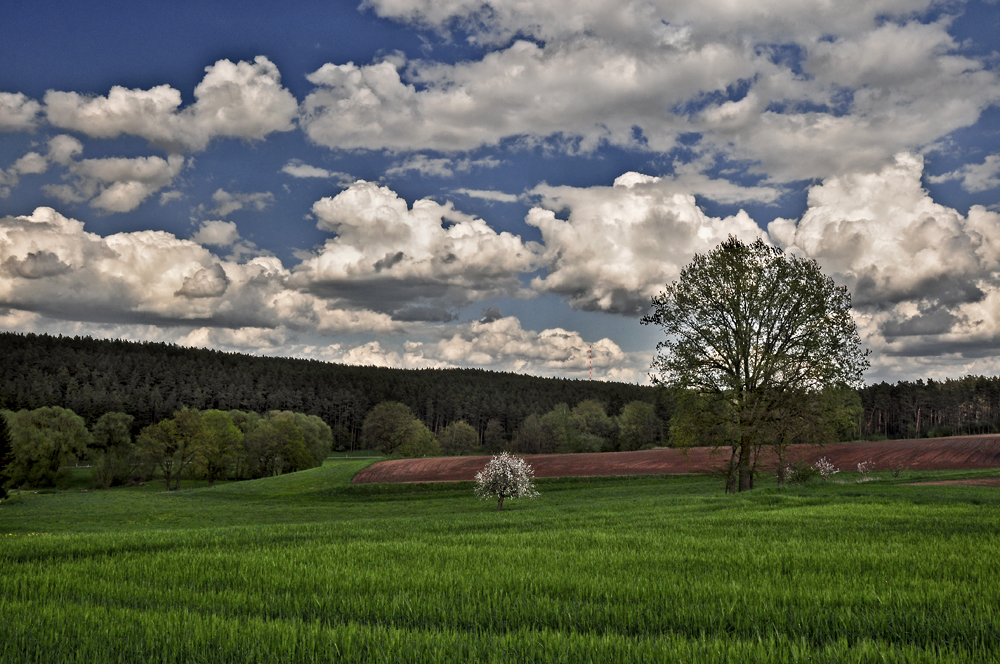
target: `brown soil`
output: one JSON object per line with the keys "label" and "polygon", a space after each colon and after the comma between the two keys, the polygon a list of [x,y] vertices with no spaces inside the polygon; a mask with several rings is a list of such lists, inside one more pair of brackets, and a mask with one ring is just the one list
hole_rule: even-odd
{"label": "brown soil", "polygon": [[[843,471],[855,470],[859,462],[872,461],[876,470],[908,469],[912,470],[1000,468],[1000,434],[941,438],[868,442],[843,443],[819,447],[803,445],[789,447],[785,463],[813,463],[824,456]],[[539,477],[704,473],[717,471],[728,462],[728,449],[692,448],[686,451],[671,449],[626,452],[570,454],[524,455]],[[469,480],[488,462],[485,456],[386,460],[376,463],[356,475],[353,483],[433,482]],[[764,471],[775,468],[776,458],[768,451],[761,462]]]}

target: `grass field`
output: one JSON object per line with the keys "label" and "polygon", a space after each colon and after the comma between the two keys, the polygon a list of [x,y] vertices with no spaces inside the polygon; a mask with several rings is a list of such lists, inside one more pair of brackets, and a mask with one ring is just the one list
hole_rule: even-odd
{"label": "grass field", "polygon": [[503,513],[473,497],[470,483],[350,486],[350,478],[370,461],[336,460],[314,470],[265,480],[165,493],[161,484],[129,489],[29,494],[0,508],[0,662],[891,662],[1000,662],[1000,490],[991,487],[905,486],[902,482],[985,473],[911,473],[904,479],[763,488],[737,497],[722,494],[718,477],[686,476],[539,480],[539,499],[506,503]]}

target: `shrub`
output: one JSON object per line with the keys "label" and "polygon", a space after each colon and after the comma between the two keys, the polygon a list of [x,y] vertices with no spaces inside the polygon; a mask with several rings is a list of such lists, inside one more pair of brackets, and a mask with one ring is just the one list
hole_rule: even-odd
{"label": "shrub", "polygon": [[803,464],[799,464],[793,467],[791,466],[785,468],[785,476],[789,483],[798,484],[803,484],[820,475],[820,470],[815,466]]}
{"label": "shrub", "polygon": [[823,480],[828,480],[831,476],[840,472],[826,457],[823,457],[814,464]]}

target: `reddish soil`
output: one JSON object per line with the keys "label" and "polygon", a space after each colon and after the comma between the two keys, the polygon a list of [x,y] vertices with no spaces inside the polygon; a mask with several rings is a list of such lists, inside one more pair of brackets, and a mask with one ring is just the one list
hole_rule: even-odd
{"label": "reddish soil", "polygon": [[[958,437],[887,441],[843,443],[819,447],[802,445],[789,447],[786,463],[799,462],[811,464],[824,456],[841,470],[852,471],[862,461],[873,461],[875,471],[902,468],[914,470],[1000,468],[1000,435]],[[691,448],[685,452],[673,449],[607,453],[524,455],[539,477],[702,473],[717,471],[728,461],[728,450],[711,448]],[[477,456],[387,460],[376,463],[356,475],[353,483],[434,482],[469,480],[485,465],[487,458]],[[765,470],[774,468],[777,459],[768,452],[762,461]]]}

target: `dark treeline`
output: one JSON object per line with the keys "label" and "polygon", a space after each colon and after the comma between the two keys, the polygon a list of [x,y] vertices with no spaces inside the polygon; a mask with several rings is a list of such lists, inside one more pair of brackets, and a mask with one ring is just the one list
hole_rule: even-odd
{"label": "dark treeline", "polygon": [[990,433],[1000,432],[1000,377],[969,376],[959,379],[902,382],[892,385],[884,382],[868,386],[860,390],[864,414],[859,426],[862,437],[911,438]]}
{"label": "dark treeline", "polygon": [[454,421],[466,420],[482,436],[491,419],[501,423],[504,438],[511,440],[521,423],[531,414],[543,415],[561,403],[573,406],[589,398],[604,404],[608,415],[617,416],[624,405],[635,400],[656,403],[661,419],[669,421],[669,408],[652,388],[622,383],[543,378],[473,369],[435,369],[409,370],[341,365],[311,360],[263,357],[148,342],[136,342],[0,332],[0,408],[15,410],[54,406],[71,409],[91,425],[106,412],[123,412],[133,416],[135,431],[170,417],[181,408],[235,410],[263,413],[280,409],[318,416],[333,428],[333,449],[355,448],[366,414],[376,405],[387,400],[402,402],[435,434]]}

